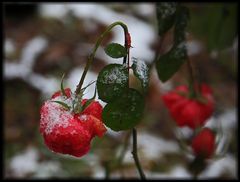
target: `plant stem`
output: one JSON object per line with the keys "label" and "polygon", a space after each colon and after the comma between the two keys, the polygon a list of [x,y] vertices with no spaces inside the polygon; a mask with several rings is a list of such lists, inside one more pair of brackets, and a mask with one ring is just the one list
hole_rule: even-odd
{"label": "plant stem", "polygon": [[105,179],[108,180],[110,175],[110,171],[109,162],[107,161],[104,166],[105,168]]}
{"label": "plant stem", "polygon": [[[91,65],[96,53],[96,52],[102,41],[111,30],[114,27],[118,25],[119,25],[123,28],[124,32],[125,40],[125,45],[127,44],[126,35],[128,33],[128,29],[126,25],[123,23],[119,21],[118,21],[116,22],[115,22],[108,26],[107,28],[101,35],[98,39],[92,52],[88,58],[87,63],[84,69],[84,72],[82,74],[79,84],[78,84],[76,89],[75,92],[76,95],[79,94],[80,91],[84,81],[85,77],[90,66]],[[124,58],[125,60],[127,59],[125,58]]]}
{"label": "plant stem", "polygon": [[132,131],[133,135],[133,147],[132,154],[137,168],[139,173],[142,180],[146,180],[146,178],[143,171],[140,163],[138,158],[137,149],[137,132],[135,128],[134,127]]}
{"label": "plant stem", "polygon": [[190,98],[195,98],[197,95],[197,89],[199,89],[194,87],[197,86],[195,82],[193,71],[193,68],[191,62],[189,58],[189,56],[187,56],[187,67],[189,74],[189,86],[190,94]]}

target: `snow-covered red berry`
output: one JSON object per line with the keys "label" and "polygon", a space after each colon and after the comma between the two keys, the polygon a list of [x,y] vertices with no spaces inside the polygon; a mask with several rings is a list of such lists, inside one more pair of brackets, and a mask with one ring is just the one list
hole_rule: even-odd
{"label": "snow-covered red berry", "polygon": [[[48,148],[55,152],[59,153],[72,155],[76,157],[80,157],[86,154],[90,149],[90,144],[92,139],[96,136],[101,137],[105,134],[106,130],[101,118],[102,111],[102,107],[97,101],[93,101],[83,112],[75,114],[72,109],[68,110],[61,105],[53,101],[59,101],[63,102],[67,104],[71,103],[75,99],[72,96],[71,91],[68,87],[65,91],[67,98],[62,96],[62,94],[60,91],[53,94],[52,98],[44,103],[41,108],[40,113],[41,117],[40,122],[40,131],[44,138],[44,141]],[[87,101],[88,100],[83,100],[82,104]]]}

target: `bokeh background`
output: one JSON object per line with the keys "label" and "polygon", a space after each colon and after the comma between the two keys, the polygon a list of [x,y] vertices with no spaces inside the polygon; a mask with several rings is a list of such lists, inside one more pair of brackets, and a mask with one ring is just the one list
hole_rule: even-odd
{"label": "bokeh background", "polygon": [[[88,56],[98,36],[105,30],[107,26],[115,21],[122,21],[127,25],[132,36],[132,43],[131,56],[144,60],[149,64],[153,63],[159,42],[157,31],[156,4],[152,3],[37,3],[33,4],[25,3],[3,3],[3,43],[4,119],[3,126],[4,130],[3,173],[5,178],[47,179],[52,178],[91,178],[98,179],[139,178],[131,153],[132,147],[130,131],[120,132],[115,132],[108,129],[107,134],[101,139],[95,138],[91,144],[92,148],[89,153],[81,158],[76,158],[65,155],[56,154],[47,149],[39,132],[39,110],[42,103],[52,95],[59,87],[62,74],[65,73],[65,86],[74,90],[81,76]],[[188,52],[194,68],[196,77],[199,81],[207,83],[212,87],[216,101],[216,106],[214,114],[207,122],[207,126],[215,128],[219,132],[218,139],[219,144],[216,152],[219,156],[208,161],[208,165],[199,176],[200,180],[208,178],[231,179],[237,178],[237,159],[238,147],[237,134],[238,128],[237,119],[237,66],[238,50],[237,15],[237,3],[185,3],[189,9],[191,18],[188,26],[187,39]],[[144,116],[141,122],[137,127],[138,133],[138,154],[147,178],[154,179],[175,178],[179,179],[192,178],[188,166],[191,155],[187,155],[182,151],[177,139],[189,137],[193,132],[187,128],[178,129],[175,125],[161,99],[161,95],[181,84],[187,84],[188,72],[184,64],[179,71],[166,84],[159,81],[154,65],[151,70],[150,85],[146,100],[146,108]],[[106,43],[115,42],[123,44],[124,38],[121,28],[116,27],[99,48],[96,57],[86,78],[85,85],[97,79],[97,74],[106,64],[119,62],[106,56],[103,50]],[[163,53],[171,48],[172,35],[171,30],[167,35],[163,45]],[[95,85],[94,84],[87,89],[86,97],[90,98],[93,94]],[[137,85],[136,80],[132,79],[130,84]],[[120,161],[118,165],[112,165],[114,161]]]}

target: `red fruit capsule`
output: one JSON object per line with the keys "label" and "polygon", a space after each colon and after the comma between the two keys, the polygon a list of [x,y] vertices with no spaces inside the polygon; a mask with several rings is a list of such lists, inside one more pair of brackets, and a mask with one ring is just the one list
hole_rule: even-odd
{"label": "red fruit capsule", "polygon": [[205,128],[197,134],[192,140],[191,146],[193,151],[196,156],[202,156],[204,158],[209,158],[214,154],[215,148],[215,135],[212,130],[209,129],[209,128]]}
{"label": "red fruit capsule", "polygon": [[[71,95],[71,91],[70,88],[68,88],[64,89],[64,90],[67,97],[68,99]],[[52,95],[51,99],[52,98],[53,99],[57,97],[62,95],[62,92],[60,91],[56,92]]]}
{"label": "red fruit capsule", "polygon": [[191,128],[194,129],[196,128],[204,125],[209,117],[212,115],[214,107],[214,102],[212,94],[210,87],[205,84],[201,84],[200,90],[201,94],[205,101],[203,102],[200,101],[196,99],[188,98],[189,91],[187,87],[185,86],[180,86],[173,90],[162,96],[162,98],[170,113],[173,118],[176,122],[178,126],[182,127],[186,126]]}
{"label": "red fruit capsule", "polygon": [[129,33],[126,33],[126,39],[127,47],[130,48],[131,46],[131,37]]}
{"label": "red fruit capsule", "polygon": [[[90,146],[91,140],[96,136],[101,137],[106,133],[106,129],[101,119],[102,111],[102,107],[97,101],[93,101],[82,113],[74,114],[71,110],[67,110],[61,105],[52,101],[57,100],[62,102],[71,103],[71,89],[64,89],[67,97],[63,97],[60,91],[53,94],[52,99],[45,102],[42,106],[40,112],[41,117],[40,122],[40,132],[43,136],[46,146],[51,150],[57,153],[68,154],[76,157],[80,157],[86,154],[90,150]],[[87,102],[86,98],[83,102]]]}

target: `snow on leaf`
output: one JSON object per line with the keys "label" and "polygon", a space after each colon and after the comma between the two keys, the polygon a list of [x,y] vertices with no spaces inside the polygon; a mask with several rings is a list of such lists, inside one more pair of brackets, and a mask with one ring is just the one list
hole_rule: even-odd
{"label": "snow on leaf", "polygon": [[134,74],[141,82],[143,90],[146,91],[147,88],[149,83],[149,70],[150,72],[149,68],[145,62],[139,59],[133,57],[132,59],[133,63],[132,67],[134,72]]}
{"label": "snow on leaf", "polygon": [[121,95],[128,86],[128,71],[126,67],[122,65],[118,64],[110,64],[103,68],[99,74],[97,80],[97,89],[99,97],[102,101],[107,102],[108,102],[117,97],[121,96]]}

